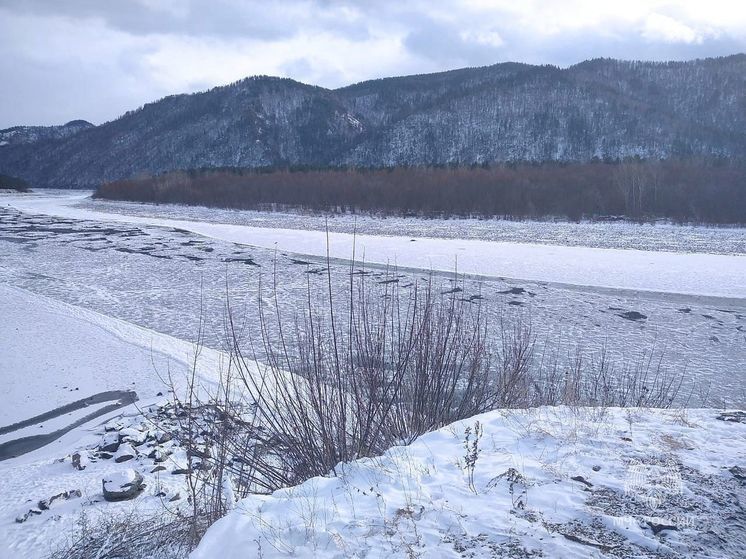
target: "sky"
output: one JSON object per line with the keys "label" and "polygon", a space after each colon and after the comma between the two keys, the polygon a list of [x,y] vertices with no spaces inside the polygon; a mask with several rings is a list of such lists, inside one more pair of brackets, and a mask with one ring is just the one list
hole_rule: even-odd
{"label": "sky", "polygon": [[566,67],[586,59],[600,57],[653,60],[681,60],[746,52],[746,2],[735,0],[624,1],[586,0],[265,0],[0,0],[0,129],[16,125],[51,125],[81,118],[99,124],[166,95],[198,91],[258,74],[289,77],[307,83],[333,88],[372,78],[430,72],[511,61]]}

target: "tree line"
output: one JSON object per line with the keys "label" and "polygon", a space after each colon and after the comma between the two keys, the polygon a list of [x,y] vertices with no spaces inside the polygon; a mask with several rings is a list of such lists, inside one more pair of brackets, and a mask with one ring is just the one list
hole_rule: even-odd
{"label": "tree line", "polygon": [[21,192],[26,192],[30,189],[28,183],[24,180],[16,177],[10,176],[4,174],[0,174],[0,189],[8,189],[15,190]]}
{"label": "tree line", "polygon": [[681,222],[724,224],[746,224],[746,165],[717,160],[631,160],[562,164],[558,163],[378,168],[333,168],[195,169],[115,181],[102,185],[94,196],[98,198],[157,203],[175,203],[244,209],[296,209],[337,213],[364,213],[390,215],[498,217],[512,219],[566,218],[570,220],[621,217],[639,221],[660,218]]}

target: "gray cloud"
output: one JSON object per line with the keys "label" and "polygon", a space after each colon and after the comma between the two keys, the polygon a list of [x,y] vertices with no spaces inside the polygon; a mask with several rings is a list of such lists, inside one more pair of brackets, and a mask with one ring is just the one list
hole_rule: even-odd
{"label": "gray cloud", "polygon": [[725,55],[746,50],[746,10],[723,0],[709,0],[706,7],[694,0],[628,0],[623,4],[572,0],[560,3],[547,0],[443,0],[438,2],[382,0],[285,0],[270,2],[231,0],[140,0],[105,2],[98,0],[0,0],[0,120],[0,128],[20,124],[54,124],[81,117],[99,123],[166,94],[195,91],[255,74],[276,74],[327,87],[336,87],[370,78],[425,72],[511,61],[566,66],[598,56],[632,59],[681,59]]}

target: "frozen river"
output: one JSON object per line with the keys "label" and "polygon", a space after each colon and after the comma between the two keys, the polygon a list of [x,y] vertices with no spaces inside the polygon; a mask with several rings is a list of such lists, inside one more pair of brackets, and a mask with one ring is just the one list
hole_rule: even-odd
{"label": "frozen river", "polygon": [[[469,276],[460,280],[464,298],[482,294],[484,308],[492,324],[520,319],[530,323],[542,349],[570,358],[578,348],[591,355],[603,346],[615,359],[634,361],[644,352],[662,353],[667,369],[685,370],[694,405],[709,385],[710,404],[746,405],[746,257],[743,253],[745,231],[665,227],[659,230],[666,241],[656,242],[650,227],[611,224],[606,238],[597,224],[579,224],[573,247],[557,243],[563,233],[546,233],[554,227],[567,228],[568,224],[536,224],[522,228],[525,239],[494,240],[507,225],[503,222],[482,223],[469,239],[424,237],[426,220],[399,220],[382,232],[373,220],[360,219],[355,242],[358,259],[364,252],[371,283],[396,278],[402,289],[436,269],[440,290],[452,288],[454,266]],[[91,202],[82,193],[47,193],[21,196],[5,195],[0,199],[0,281],[187,340],[196,338],[201,314],[207,321],[206,344],[217,349],[223,346],[226,288],[246,319],[247,336],[260,340],[255,310],[260,279],[269,298],[275,276],[282,313],[289,318],[305,304],[309,284],[314,292],[322,292],[326,281],[326,235],[319,217],[264,214],[262,219],[278,218],[270,227],[262,227],[257,212],[227,212],[202,209]],[[349,281],[349,263],[344,260],[352,253],[351,223],[336,220],[330,239],[332,288],[341,293]],[[398,264],[398,269],[386,276],[385,264]],[[452,231],[468,225],[450,220]],[[298,225],[307,218],[306,230]],[[635,248],[626,248],[637,237]]]}

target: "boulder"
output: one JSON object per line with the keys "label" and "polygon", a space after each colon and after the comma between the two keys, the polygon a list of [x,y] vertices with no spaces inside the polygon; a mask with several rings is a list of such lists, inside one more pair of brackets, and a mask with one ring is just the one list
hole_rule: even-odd
{"label": "boulder", "polygon": [[134,449],[130,444],[125,443],[120,446],[115,455],[115,462],[119,463],[127,461],[132,459],[136,457],[137,453]]}
{"label": "boulder", "polygon": [[133,446],[138,446],[142,444],[146,441],[148,435],[147,431],[141,431],[137,429],[131,428],[122,429],[119,433],[120,438],[124,442],[130,442]]}
{"label": "boulder", "polygon": [[88,463],[88,459],[87,455],[76,452],[71,456],[72,462],[72,466],[77,470],[81,471],[85,469]]}
{"label": "boulder", "polygon": [[140,493],[143,488],[143,478],[140,473],[132,469],[126,469],[112,474],[102,479],[103,493],[105,500],[112,502],[133,499]]}
{"label": "boulder", "polygon": [[101,443],[99,446],[99,450],[104,452],[111,453],[116,452],[120,445],[120,438],[118,432],[110,432],[105,434]]}
{"label": "boulder", "polygon": [[158,431],[156,436],[156,440],[159,444],[163,444],[171,440],[172,439],[172,435],[168,432]]}
{"label": "boulder", "polygon": [[170,454],[170,452],[165,450],[160,447],[156,447],[148,454],[148,458],[153,459],[157,463],[164,461]]}

